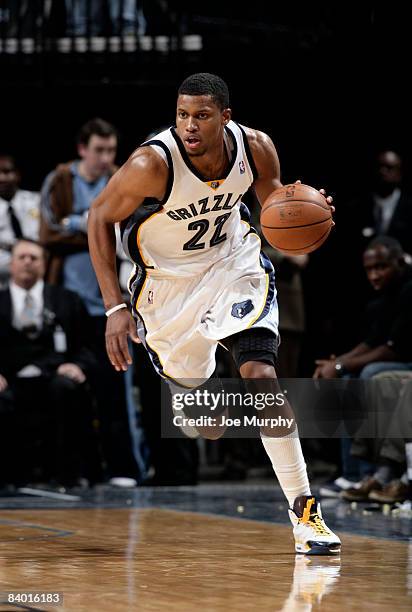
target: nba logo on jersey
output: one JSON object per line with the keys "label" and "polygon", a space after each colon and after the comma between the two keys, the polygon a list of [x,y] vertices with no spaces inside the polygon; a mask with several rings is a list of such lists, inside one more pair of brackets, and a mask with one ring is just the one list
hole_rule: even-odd
{"label": "nba logo on jersey", "polygon": [[242,159],[239,163],[240,174],[244,174],[245,172],[245,165],[243,160]]}
{"label": "nba logo on jersey", "polygon": [[149,304],[153,304],[153,292],[151,289],[148,293],[148,302]]}
{"label": "nba logo on jersey", "polygon": [[250,299],[242,302],[233,304],[231,312],[232,316],[238,318],[242,318],[251,312],[254,308],[254,306],[251,300]]}
{"label": "nba logo on jersey", "polygon": [[211,188],[216,189],[219,187],[220,183],[220,181],[212,181],[210,184]]}

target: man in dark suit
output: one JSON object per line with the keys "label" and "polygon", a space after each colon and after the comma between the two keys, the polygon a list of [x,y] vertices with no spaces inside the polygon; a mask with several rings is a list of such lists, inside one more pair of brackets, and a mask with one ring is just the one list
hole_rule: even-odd
{"label": "man in dark suit", "polygon": [[[399,153],[391,149],[381,149],[373,160],[372,171],[365,190],[346,202],[342,201],[337,207],[335,232],[323,253],[323,265],[316,275],[311,272],[310,292],[317,297],[314,304],[315,314],[319,312],[318,303],[328,298],[328,315],[332,319],[333,343],[342,352],[346,351],[362,333],[363,322],[358,313],[363,312],[370,295],[370,288],[360,262],[364,251],[371,240],[378,236],[388,236],[397,240],[401,245],[407,261],[412,257],[412,196],[407,193],[403,186],[403,160]],[[322,320],[326,316],[322,310],[319,324],[311,320],[311,328],[322,329]],[[334,300],[329,299],[330,294],[335,296]],[[311,263],[316,260],[316,254]]]}
{"label": "man in dark suit", "polygon": [[363,248],[371,237],[378,235],[388,235],[398,240],[406,253],[412,256],[412,198],[406,194],[402,187],[403,169],[403,162],[401,156],[393,150],[382,150],[376,157],[374,172],[374,179],[371,190],[363,198],[348,205],[348,213],[353,228],[360,232]]}
{"label": "man in dark suit", "polygon": [[[10,281],[8,287],[0,291],[0,416],[3,421],[3,436],[0,481],[19,483],[40,479],[54,480],[72,486],[82,474],[82,454],[90,411],[90,403],[87,391],[87,380],[94,368],[94,357],[88,346],[88,316],[79,296],[63,288],[44,284],[45,254],[43,247],[34,241],[22,238],[13,247],[10,268]],[[41,461],[38,451],[40,447],[46,454]]]}

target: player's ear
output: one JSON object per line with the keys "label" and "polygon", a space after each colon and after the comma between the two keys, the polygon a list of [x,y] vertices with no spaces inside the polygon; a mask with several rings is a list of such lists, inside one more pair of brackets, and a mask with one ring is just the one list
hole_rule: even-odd
{"label": "player's ear", "polygon": [[222,121],[223,125],[227,125],[227,124],[231,119],[232,112],[230,108],[227,108],[223,110],[222,115]]}

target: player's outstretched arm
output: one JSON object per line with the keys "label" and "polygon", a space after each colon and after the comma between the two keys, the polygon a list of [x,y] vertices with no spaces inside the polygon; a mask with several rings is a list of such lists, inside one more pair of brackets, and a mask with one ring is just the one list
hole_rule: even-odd
{"label": "player's outstretched arm", "polygon": [[[167,166],[155,152],[146,147],[137,150],[117,172],[91,206],[88,222],[88,236],[90,253],[95,272],[98,280],[106,311],[123,302],[123,299],[116,271],[116,257],[115,224],[130,216],[142,203],[147,196],[162,200],[166,189],[168,172]],[[123,309],[115,312],[108,317],[106,333],[106,346],[109,358],[116,370],[126,370],[131,361],[127,343],[128,334],[137,342],[136,328],[127,310]]]}

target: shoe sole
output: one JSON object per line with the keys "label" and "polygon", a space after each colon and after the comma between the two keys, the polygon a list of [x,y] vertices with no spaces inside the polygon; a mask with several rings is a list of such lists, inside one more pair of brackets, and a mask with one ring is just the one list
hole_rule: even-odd
{"label": "shoe sole", "polygon": [[326,556],[335,556],[341,554],[341,544],[323,545],[314,545],[310,546],[309,544],[304,545],[302,544],[296,544],[295,549],[296,553],[308,555]]}

